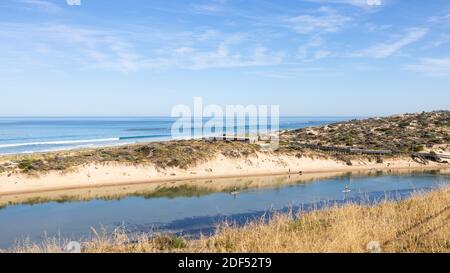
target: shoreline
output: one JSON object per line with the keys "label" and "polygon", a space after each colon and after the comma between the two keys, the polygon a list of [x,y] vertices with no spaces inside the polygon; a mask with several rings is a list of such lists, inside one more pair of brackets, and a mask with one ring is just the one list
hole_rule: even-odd
{"label": "shoreline", "polygon": [[[432,112],[344,122],[321,126],[287,130],[280,135],[278,146],[272,147],[270,141],[261,139],[255,143],[240,142],[191,140],[143,142],[104,148],[81,148],[73,150],[17,155],[0,156],[0,196],[29,193],[38,193],[63,190],[147,184],[152,183],[174,183],[182,181],[229,178],[234,179],[262,176],[313,174],[337,172],[369,171],[450,169],[449,161],[439,159],[438,154],[449,156],[450,150],[448,123],[450,112],[445,111]],[[361,152],[341,151],[339,147],[356,147]],[[430,153],[428,157],[420,154],[414,156],[415,152]],[[315,149],[316,146],[322,146],[330,149]]]}
{"label": "shoreline", "polygon": [[[272,171],[251,170],[247,169],[242,172],[228,172],[210,173],[194,174],[188,172],[194,169],[197,170],[206,166],[198,166],[194,168],[186,170],[171,170],[173,174],[167,174],[171,171],[157,172],[159,176],[152,178],[141,179],[128,176],[124,178],[116,178],[112,180],[99,177],[97,181],[90,179],[88,183],[75,180],[83,173],[92,169],[108,172],[112,170],[119,171],[128,171],[133,168],[138,173],[143,171],[147,172],[152,169],[152,166],[130,166],[119,164],[114,164],[83,166],[72,172],[64,174],[63,173],[51,172],[38,177],[20,174],[12,176],[0,175],[0,182],[8,177],[10,184],[8,188],[0,184],[0,197],[6,197],[16,195],[47,193],[69,190],[96,189],[111,187],[121,187],[151,184],[158,184],[182,182],[186,183],[205,180],[232,179],[255,178],[259,177],[292,176],[297,176],[301,177],[305,175],[312,177],[327,174],[353,172],[365,172],[380,171],[384,172],[399,171],[414,172],[412,171],[446,170],[450,170],[450,166],[447,164],[432,163],[429,165],[425,166],[402,159],[392,160],[388,163],[380,164],[349,166],[337,163],[332,166],[330,164],[330,160],[324,160],[315,159],[311,160],[317,165],[324,165],[322,168],[318,167],[310,167],[306,166],[302,168],[288,170],[284,168]],[[58,182],[62,180],[72,181],[64,185]],[[214,165],[209,162],[201,165]],[[39,183],[46,183],[43,181],[49,181],[48,185]],[[299,161],[297,165],[304,162]],[[14,179],[16,182],[11,183]],[[407,162],[408,166],[404,163]]]}

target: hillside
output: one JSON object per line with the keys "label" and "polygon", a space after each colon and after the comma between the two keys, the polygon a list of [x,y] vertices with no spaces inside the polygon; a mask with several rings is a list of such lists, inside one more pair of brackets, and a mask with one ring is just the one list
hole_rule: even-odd
{"label": "hillside", "polygon": [[292,149],[291,143],[337,147],[349,147],[375,150],[386,149],[391,151],[395,154],[407,155],[411,152],[426,151],[443,152],[448,153],[450,149],[450,111],[437,111],[427,113],[409,114],[380,118],[374,118],[337,123],[320,127],[310,127],[281,133],[280,149],[273,151],[268,151],[262,148],[267,142],[262,141],[258,144],[211,142],[198,140],[173,141],[148,143],[111,147],[24,155],[8,156],[0,158],[0,173],[34,173],[54,171],[65,171],[89,164],[98,164],[115,163],[139,165],[151,165],[161,170],[172,168],[188,169],[213,160],[219,155],[231,160],[246,159],[252,156],[257,157],[257,153],[263,153],[275,160],[287,155],[294,155],[299,158],[307,156],[311,157],[318,156],[346,162],[351,165],[350,161],[356,159],[359,155],[350,156],[342,153],[329,153],[308,149]]}
{"label": "hillside", "polygon": [[384,149],[393,151],[395,153],[404,153],[435,149],[443,151],[448,151],[450,146],[450,111],[436,111],[377,118],[371,118],[363,120],[354,120],[346,122],[342,122],[320,127],[312,127],[285,132],[282,136],[282,140],[305,144],[310,144],[328,146],[350,147],[370,149]]}

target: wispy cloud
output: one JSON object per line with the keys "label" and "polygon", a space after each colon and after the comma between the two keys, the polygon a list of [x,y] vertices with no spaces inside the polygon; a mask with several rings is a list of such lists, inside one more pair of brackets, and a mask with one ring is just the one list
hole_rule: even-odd
{"label": "wispy cloud", "polygon": [[[351,0],[307,0],[318,5],[303,4],[296,9],[282,5],[265,2],[261,6],[244,10],[232,1],[222,0],[189,2],[184,5],[183,18],[179,20],[168,21],[166,17],[159,18],[161,12],[173,6],[158,6],[158,15],[153,18],[151,23],[138,25],[106,23],[86,25],[69,23],[59,14],[50,14],[55,19],[42,23],[25,20],[23,24],[10,25],[0,23],[0,39],[9,42],[0,45],[1,59],[21,58],[20,66],[51,65],[62,67],[75,67],[83,69],[99,69],[129,73],[147,70],[159,70],[182,69],[198,70],[228,68],[257,67],[262,70],[266,67],[290,65],[294,64],[307,67],[317,66],[332,57],[343,63],[356,60],[353,57],[366,57],[380,59],[395,55],[408,46],[423,39],[428,32],[439,38],[429,22],[426,28],[416,28],[408,29],[404,23],[399,27],[405,31],[384,40],[375,40],[365,48],[361,48],[358,44],[374,37],[381,37],[383,31],[397,28],[397,26],[385,24],[386,20],[377,21],[375,17],[356,18],[356,14],[360,15],[370,14],[351,7],[365,5],[367,1]],[[225,27],[202,20],[197,21],[199,11],[217,16],[220,25],[225,10],[227,14],[232,14],[235,25]],[[48,0],[10,0],[34,8],[53,10],[63,9],[53,2]],[[429,43],[436,47],[449,42],[449,37],[444,36]],[[440,16],[428,21],[445,21],[447,16]],[[431,61],[425,58],[419,65],[423,66]],[[180,24],[181,20],[187,24]],[[360,27],[355,27],[358,22]],[[296,2],[291,6],[297,6]]]}
{"label": "wispy cloud", "polygon": [[428,43],[429,44],[425,46],[426,49],[439,47],[447,44],[450,43],[450,35],[446,34],[441,34],[441,35]]}
{"label": "wispy cloud", "polygon": [[447,14],[439,16],[433,16],[429,18],[428,17],[428,22],[433,23],[450,23],[450,13]]}
{"label": "wispy cloud", "polygon": [[335,76],[336,74],[335,72],[327,70],[321,67],[282,67],[282,68],[263,70],[265,71],[252,71],[246,72],[247,74],[254,75],[267,78],[282,79],[293,79],[301,77],[326,77]]}
{"label": "wispy cloud", "polygon": [[301,34],[313,33],[339,32],[346,24],[352,20],[351,18],[340,14],[333,10],[328,8],[320,8],[315,12],[311,14],[304,14],[297,16],[284,19],[294,31]]}
{"label": "wispy cloud", "polygon": [[422,39],[428,33],[428,29],[424,28],[417,28],[409,30],[404,34],[398,38],[390,42],[377,44],[361,51],[351,54],[356,57],[370,57],[379,59],[388,57],[396,53],[404,47],[409,45]]}
{"label": "wispy cloud", "polygon": [[[0,24],[0,38],[4,38],[19,46],[10,46],[2,51],[10,53],[14,51],[16,55],[27,56],[31,60],[22,64],[33,64],[45,59],[44,63],[49,64],[57,61],[59,56],[67,63],[71,61],[82,67],[89,68],[99,68],[127,73],[146,70],[187,69],[198,70],[216,68],[267,66],[279,64],[283,62],[286,56],[285,52],[281,50],[275,51],[261,45],[248,43],[244,33],[225,34],[211,29],[191,32],[151,32],[147,29],[138,30],[134,28],[131,32],[108,30],[83,26],[71,26],[63,24],[52,24],[36,26],[28,24]],[[33,41],[39,41],[39,44],[28,42],[31,37]],[[52,51],[52,56],[41,56]]]}
{"label": "wispy cloud", "polygon": [[392,25],[388,24],[380,24],[372,23],[373,22],[364,24],[364,28],[368,31],[371,32],[377,32],[386,31],[388,29],[392,28]]}
{"label": "wispy cloud", "polygon": [[333,54],[329,51],[323,48],[324,44],[323,38],[320,36],[313,36],[308,42],[298,48],[298,57],[304,61],[306,62],[318,60],[325,58]]}
{"label": "wispy cloud", "polygon": [[366,8],[371,7],[376,7],[384,5],[387,1],[388,0],[306,0],[309,2],[324,4],[339,4],[350,5],[358,7],[362,7]]}
{"label": "wispy cloud", "polygon": [[227,0],[213,0],[205,3],[200,3],[202,4],[197,3],[192,5],[193,9],[198,12],[205,13],[214,13],[221,12],[224,8],[227,2]]}
{"label": "wispy cloud", "polygon": [[409,70],[417,72],[422,73],[427,76],[450,76],[450,58],[423,58],[416,64],[407,65],[406,68]]}
{"label": "wispy cloud", "polygon": [[[166,65],[177,68],[199,70],[213,68],[224,68],[262,66],[267,66],[279,64],[283,62],[286,55],[284,51],[272,51],[265,47],[259,45],[253,46],[245,45],[246,35],[242,33],[227,35],[222,34],[210,37],[215,40],[209,48],[205,48],[201,45],[205,42],[203,35],[197,35],[202,40],[189,46],[185,46],[174,48],[167,48],[161,51],[158,57],[165,60]],[[205,38],[210,38],[207,34]],[[209,33],[210,31],[205,32]]]}
{"label": "wispy cloud", "polygon": [[225,44],[220,44],[215,50],[207,51],[203,51],[191,48],[182,48],[174,51],[171,58],[166,58],[166,60],[170,60],[170,64],[180,68],[199,70],[213,68],[229,68],[246,67],[265,66],[276,65],[282,63],[285,57],[285,53],[281,51],[279,52],[272,52],[264,47],[257,47],[249,49],[245,52],[234,52]]}
{"label": "wispy cloud", "polygon": [[52,2],[44,0],[19,0],[20,3],[37,8],[50,12],[57,12],[62,10],[62,8],[56,4]]}

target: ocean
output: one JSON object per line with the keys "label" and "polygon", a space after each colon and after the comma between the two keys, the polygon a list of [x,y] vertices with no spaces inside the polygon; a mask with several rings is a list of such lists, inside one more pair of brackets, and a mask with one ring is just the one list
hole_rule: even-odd
{"label": "ocean", "polygon": [[[177,120],[171,117],[0,117],[0,155],[20,154],[29,153],[55,151],[82,148],[102,147],[143,142],[170,140],[172,124]],[[289,129],[302,128],[310,126],[318,126],[353,119],[358,117],[281,117],[279,123],[279,129]],[[256,129],[247,127],[248,133]]]}

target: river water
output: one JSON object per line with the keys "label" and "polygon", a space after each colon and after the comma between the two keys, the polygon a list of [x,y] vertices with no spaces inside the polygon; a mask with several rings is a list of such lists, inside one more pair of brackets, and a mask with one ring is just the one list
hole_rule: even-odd
{"label": "river water", "polygon": [[[417,192],[426,192],[449,184],[450,178],[448,173],[437,171],[407,173],[351,173],[322,175],[321,178],[311,179],[300,176],[283,176],[227,179],[192,182],[184,182],[180,185],[174,184],[169,188],[157,187],[153,184],[125,187],[113,189],[87,189],[69,198],[70,192],[54,193],[45,200],[43,193],[36,197],[30,196],[19,202],[20,196],[10,197],[15,199],[0,198],[0,248],[10,248],[19,241],[27,239],[38,243],[47,237],[58,237],[78,240],[91,236],[91,227],[108,232],[118,227],[122,227],[130,233],[153,232],[166,232],[195,237],[198,233],[209,234],[214,231],[216,224],[226,220],[241,224],[271,213],[303,210],[316,209],[327,204],[342,204],[346,202],[368,203],[373,204],[385,199],[396,200],[406,198]],[[346,187],[350,189],[351,193],[342,193]],[[232,191],[239,192],[233,195]]]}

